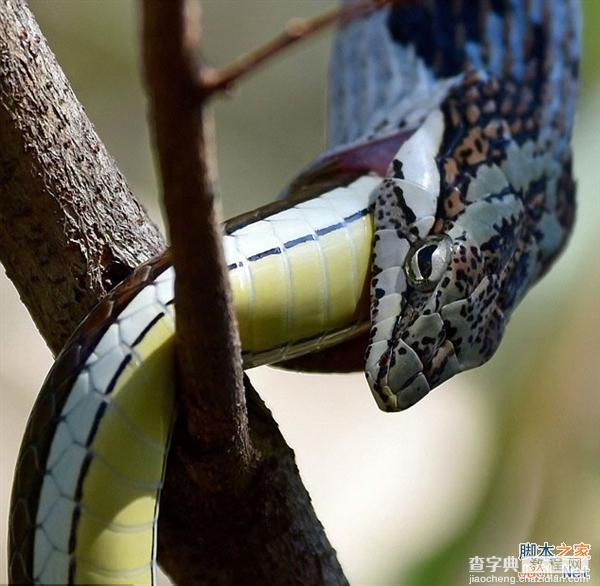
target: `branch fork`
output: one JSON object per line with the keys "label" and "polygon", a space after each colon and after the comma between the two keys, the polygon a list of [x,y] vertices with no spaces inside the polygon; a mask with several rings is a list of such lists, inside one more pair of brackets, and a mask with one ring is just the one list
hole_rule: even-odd
{"label": "branch fork", "polygon": [[[279,36],[220,70],[200,65],[200,16],[189,12],[190,3],[183,0],[142,0],[144,63],[150,101],[150,116],[155,136],[176,271],[177,343],[181,385],[181,416],[176,423],[161,504],[158,546],[159,562],[177,584],[348,584],[303,486],[292,454],[272,417],[243,375],[240,351],[221,242],[220,218],[216,208],[211,168],[212,144],[206,129],[205,100],[229,87],[287,48],[336,23],[366,14],[394,0],[360,0],[306,21],[292,21]],[[134,197],[80,105],[24,0],[0,0],[0,259],[52,351],[57,353],[89,310],[136,267],[164,250],[165,244],[157,228]]]}

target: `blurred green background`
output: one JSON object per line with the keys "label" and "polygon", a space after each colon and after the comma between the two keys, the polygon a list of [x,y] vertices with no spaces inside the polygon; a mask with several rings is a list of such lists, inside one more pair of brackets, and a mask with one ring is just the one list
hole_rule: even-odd
{"label": "blurred green background", "polygon": [[[570,246],[549,275],[531,292],[516,313],[501,348],[490,364],[454,379],[410,411],[392,416],[378,412],[361,375],[321,377],[258,368],[250,374],[297,454],[300,471],[352,585],[450,586],[467,584],[468,557],[516,555],[519,542],[592,543],[592,583],[600,584],[600,281],[597,238],[600,227],[600,1],[582,0],[584,11],[583,77],[575,139],[575,162],[579,188],[578,222]],[[274,61],[214,105],[223,214],[227,217],[267,202],[324,146],[326,76],[330,34],[324,34]],[[137,194],[160,223],[156,176],[146,123],[146,107],[140,72],[136,3],[130,0],[31,0],[31,6],[85,108]],[[26,418],[52,360],[9,281],[2,275],[0,282],[0,473],[0,583],[6,576],[6,518],[12,472]],[[204,0],[205,57],[212,64],[222,64],[273,35],[292,17],[313,15],[333,5],[333,1],[298,0]]]}

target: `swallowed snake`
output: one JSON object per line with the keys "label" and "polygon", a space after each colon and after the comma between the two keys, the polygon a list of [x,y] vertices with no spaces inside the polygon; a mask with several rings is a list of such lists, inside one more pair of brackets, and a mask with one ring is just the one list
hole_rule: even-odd
{"label": "swallowed snake", "polygon": [[[377,405],[385,411],[405,410],[454,374],[483,364],[495,353],[513,309],[558,256],[572,229],[575,208],[570,146],[578,66],[579,20],[577,0],[424,0],[399,3],[343,25],[335,38],[331,61],[329,149],[288,186],[281,200],[225,223],[223,242],[246,368],[293,359],[355,338],[366,340],[364,371]],[[60,584],[154,584],[158,504],[174,411],[174,271],[166,255],[140,268],[92,311],[63,350],[47,378],[30,417],[17,464],[10,511],[9,574],[11,583]]]}

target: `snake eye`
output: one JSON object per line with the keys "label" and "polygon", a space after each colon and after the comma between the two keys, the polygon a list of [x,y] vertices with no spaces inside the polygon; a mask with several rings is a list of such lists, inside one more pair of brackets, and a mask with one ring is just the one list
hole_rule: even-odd
{"label": "snake eye", "polygon": [[421,291],[429,291],[433,289],[442,277],[447,267],[451,257],[452,247],[452,241],[447,235],[436,235],[428,238],[418,243],[412,247],[407,256],[405,263],[405,271],[410,285]]}

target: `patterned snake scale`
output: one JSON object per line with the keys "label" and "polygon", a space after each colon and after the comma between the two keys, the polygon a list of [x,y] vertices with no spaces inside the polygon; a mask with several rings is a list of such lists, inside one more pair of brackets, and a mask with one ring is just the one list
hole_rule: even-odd
{"label": "patterned snake scale", "polygon": [[[579,45],[579,16],[577,0],[413,0],[400,2],[340,27],[330,57],[329,148],[285,189],[281,200],[227,222],[223,241],[246,367],[283,361],[354,341],[366,348],[365,374],[378,406],[387,411],[405,410],[456,373],[485,363],[497,349],[512,311],[532,285],[545,273],[566,243],[574,221],[575,187],[571,172],[570,138],[574,115]],[[142,267],[101,302],[74,334],[49,373],[28,422],[15,473],[10,513],[9,578],[12,584],[155,584],[157,510],[174,411],[174,272],[166,255]]]}

